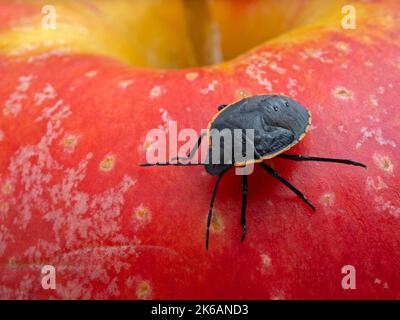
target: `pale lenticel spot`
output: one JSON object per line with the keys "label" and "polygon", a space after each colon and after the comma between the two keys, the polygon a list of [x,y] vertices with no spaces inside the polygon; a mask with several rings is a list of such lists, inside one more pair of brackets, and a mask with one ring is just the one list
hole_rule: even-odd
{"label": "pale lenticel spot", "polygon": [[135,209],[135,217],[137,220],[144,221],[148,221],[151,219],[151,215],[150,210],[142,205],[141,205]]}
{"label": "pale lenticel spot", "polygon": [[266,253],[260,255],[261,261],[262,270],[266,270],[267,269],[271,266],[271,259]]}
{"label": "pale lenticel spot", "polygon": [[71,153],[74,151],[77,144],[78,138],[76,135],[70,134],[66,134],[62,140],[62,145],[64,149],[65,152]]}
{"label": "pale lenticel spot", "polygon": [[115,160],[116,160],[114,155],[110,154],[108,155],[106,155],[104,159],[101,161],[99,166],[100,170],[104,172],[108,172],[112,170],[113,169],[115,164]]}
{"label": "pale lenticel spot", "polygon": [[326,192],[320,197],[319,202],[323,205],[327,207],[329,206],[333,206],[335,202],[335,194],[332,192]]}
{"label": "pale lenticel spot", "polygon": [[377,154],[374,154],[373,159],[376,165],[383,171],[392,175],[394,168],[393,164],[391,160],[387,155],[383,155],[379,154],[375,153]]}
{"label": "pale lenticel spot", "polygon": [[237,89],[235,92],[235,98],[237,99],[241,99],[251,96],[251,94],[248,90],[244,89]]}
{"label": "pale lenticel spot", "polygon": [[213,233],[220,233],[222,232],[224,228],[224,224],[220,214],[218,210],[214,209],[213,215],[211,220],[210,231]]}
{"label": "pale lenticel spot", "polygon": [[141,300],[143,300],[150,299],[152,295],[152,289],[150,283],[147,281],[140,281],[137,286],[136,289],[136,297]]}
{"label": "pale lenticel spot", "polygon": [[192,81],[196,79],[199,75],[197,72],[190,72],[185,75],[185,76],[187,80]]}
{"label": "pale lenticel spot", "polygon": [[334,89],[333,92],[336,97],[342,100],[349,100],[353,98],[353,92],[343,87],[338,87]]}
{"label": "pale lenticel spot", "polygon": [[94,78],[98,73],[97,71],[93,70],[88,72],[84,75],[89,78]]}
{"label": "pale lenticel spot", "polygon": [[166,89],[164,87],[160,86],[154,86],[150,91],[150,98],[154,99],[155,98],[159,97],[165,94],[166,93]]}
{"label": "pale lenticel spot", "polygon": [[119,87],[123,89],[125,89],[129,87],[130,85],[134,83],[134,80],[124,80],[119,82]]}
{"label": "pale lenticel spot", "polygon": [[1,189],[2,193],[6,195],[11,194],[13,192],[13,188],[10,182],[8,181],[4,183]]}

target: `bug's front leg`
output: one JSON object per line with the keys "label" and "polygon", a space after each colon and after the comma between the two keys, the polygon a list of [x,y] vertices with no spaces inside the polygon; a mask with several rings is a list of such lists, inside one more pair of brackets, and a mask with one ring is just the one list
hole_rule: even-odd
{"label": "bug's front leg", "polygon": [[203,132],[198,139],[198,140],[190,152],[188,152],[187,157],[175,157],[171,159],[173,160],[191,160],[194,156],[196,152],[199,148],[203,138],[204,138],[207,133],[205,132]]}

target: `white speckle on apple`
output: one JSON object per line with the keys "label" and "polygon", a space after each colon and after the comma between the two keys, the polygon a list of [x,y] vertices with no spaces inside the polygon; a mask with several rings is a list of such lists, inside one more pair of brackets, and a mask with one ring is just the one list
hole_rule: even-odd
{"label": "white speckle on apple", "polygon": [[391,201],[389,201],[385,200],[382,196],[376,196],[374,200],[375,200],[376,205],[375,209],[379,212],[386,212],[392,216],[396,218],[400,218],[400,208],[395,206]]}
{"label": "white speckle on apple", "polygon": [[28,75],[26,76],[20,76],[18,80],[18,84],[15,90],[4,103],[3,114],[6,116],[10,115],[17,116],[22,109],[23,105],[23,101],[27,98],[27,92],[31,85],[32,79],[35,77],[32,75]]}
{"label": "white speckle on apple", "polygon": [[133,81],[135,80],[131,79],[129,80],[123,80],[119,82],[119,87],[123,89],[126,89],[135,82]]}
{"label": "white speckle on apple", "polygon": [[41,105],[44,101],[53,99],[57,97],[57,95],[53,86],[52,85],[47,83],[42,91],[35,94],[34,99],[35,105]]}
{"label": "white speckle on apple", "polygon": [[376,176],[376,182],[373,177],[367,177],[366,183],[367,185],[367,189],[380,190],[388,188],[388,187],[381,177],[380,176]]}
{"label": "white speckle on apple", "polygon": [[341,133],[346,133],[349,131],[346,130],[344,125],[339,125],[338,127],[338,131]]}
{"label": "white speckle on apple", "polygon": [[357,142],[356,147],[358,149],[370,138],[375,138],[375,141],[380,145],[389,145],[394,148],[396,148],[396,143],[392,140],[383,138],[382,128],[370,129],[370,130],[366,127],[362,127],[360,131],[361,131],[362,135],[362,138]]}
{"label": "white speckle on apple", "polygon": [[165,94],[168,91],[165,88],[165,87],[157,85],[158,86],[154,86],[150,91],[150,98],[154,99],[159,97]]}
{"label": "white speckle on apple", "polygon": [[351,51],[349,45],[346,43],[342,41],[340,41],[335,44],[335,48],[347,54],[348,53]]}
{"label": "white speckle on apple", "polygon": [[[48,236],[55,239],[50,241],[38,239],[34,243],[28,242],[25,248],[21,247],[21,259],[30,265],[39,264],[45,259],[57,264],[57,272],[61,275],[65,272],[76,275],[75,279],[57,285],[57,298],[104,298],[119,295],[111,275],[119,272],[122,268],[129,269],[131,265],[122,259],[128,254],[133,257],[137,256],[134,246],[125,244],[131,242],[121,233],[122,223],[121,211],[125,203],[125,193],[137,182],[126,174],[120,182],[98,193],[90,194],[83,191],[80,185],[87,177],[88,164],[94,155],[90,152],[73,167],[67,167],[53,158],[51,151],[55,141],[64,134],[63,121],[71,115],[70,107],[60,99],[51,106],[44,108],[36,121],[45,121],[44,134],[37,144],[22,145],[10,158],[6,181],[2,180],[1,191],[3,195],[1,207],[3,212],[7,214],[9,203],[13,205],[12,223],[16,229],[25,230],[30,222],[33,211],[38,219],[43,219],[52,225],[52,231]],[[19,283],[17,298],[28,298],[27,292],[32,292],[36,282],[36,276],[25,276]],[[0,256],[6,249],[8,244],[16,240],[10,230],[0,223]],[[95,293],[91,283],[92,279],[108,285],[105,291]],[[114,244],[105,248],[101,246],[80,249],[84,243],[103,243],[103,240]],[[102,168],[108,170],[115,162],[115,156],[112,161],[106,160]],[[15,189],[14,184],[20,182],[20,188]],[[6,195],[7,201],[3,200]]]}
{"label": "white speckle on apple", "polygon": [[383,86],[379,86],[377,90],[378,95],[379,94],[383,94],[385,92],[385,88]]}
{"label": "white speckle on apple", "polygon": [[93,70],[92,70],[88,72],[84,75],[89,78],[93,78],[97,76],[98,72],[99,71]]}
{"label": "white speckle on apple", "polygon": [[377,98],[376,95],[371,94],[369,97],[370,102],[372,107],[376,108],[377,107],[379,106],[379,103]]}
{"label": "white speckle on apple", "polygon": [[297,80],[293,79],[294,78],[289,78],[287,86],[286,86],[289,91],[289,94],[294,97],[294,96],[298,96],[296,95],[298,94],[296,89],[297,87]]}
{"label": "white speckle on apple", "polygon": [[309,49],[306,49],[302,52],[300,52],[300,56],[304,59],[306,59],[310,58],[318,60],[323,63],[333,63],[333,60],[324,57],[324,51],[320,49],[311,48],[307,48]]}
{"label": "white speckle on apple", "polygon": [[41,46],[40,45],[39,43],[25,43],[12,49],[9,54],[13,56],[16,56],[28,53],[37,49]]}
{"label": "white speckle on apple", "polygon": [[4,226],[5,225],[0,225],[0,256],[3,254],[7,247],[8,243],[9,243],[14,241],[14,236],[10,233],[9,229]]}
{"label": "white speckle on apple", "polygon": [[372,122],[376,123],[380,123],[380,119],[376,117],[375,117],[372,115],[368,115],[368,119]]}
{"label": "white speckle on apple", "polygon": [[215,91],[215,88],[218,83],[218,81],[216,80],[214,80],[205,88],[200,89],[200,92],[205,95],[209,93],[210,92]]}
{"label": "white speckle on apple", "polygon": [[271,295],[271,300],[285,300],[285,296],[283,292],[279,291],[277,291],[277,292]]}
{"label": "white speckle on apple", "polygon": [[27,61],[29,63],[41,62],[46,60],[51,57],[56,56],[63,56],[71,52],[71,49],[69,48],[58,48],[47,52],[33,56],[29,57]]}
{"label": "white speckle on apple", "polygon": [[268,254],[264,253],[260,255],[261,263],[261,270],[264,271],[265,271],[270,268],[271,264],[271,259]]}
{"label": "white speckle on apple", "polygon": [[371,68],[375,65],[370,61],[366,61],[364,64],[366,67]]}
{"label": "white speckle on apple", "polygon": [[272,84],[265,76],[266,72],[262,69],[253,64],[250,64],[246,69],[246,74],[249,75],[250,78],[257,80],[260,85],[262,86],[268,91],[272,92]]}
{"label": "white speckle on apple", "polygon": [[271,62],[270,65],[269,64],[271,70],[276,72],[280,74],[282,74],[286,73],[286,69],[283,68],[278,66],[279,65],[275,62]]}

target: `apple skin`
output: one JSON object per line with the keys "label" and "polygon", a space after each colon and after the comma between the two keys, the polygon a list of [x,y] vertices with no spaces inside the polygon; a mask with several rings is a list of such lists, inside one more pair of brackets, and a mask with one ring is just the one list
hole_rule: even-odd
{"label": "apple skin", "polygon": [[[395,1],[372,1],[357,4],[361,9],[356,30],[342,30],[337,24],[295,31],[289,36],[264,44],[233,60],[216,66],[168,71],[134,68],[114,58],[88,53],[53,51],[33,55],[1,53],[0,60],[0,228],[0,298],[5,299],[399,299],[400,203],[398,169],[400,165],[398,154],[400,116],[397,111],[400,88],[400,18],[400,5]],[[313,126],[306,138],[287,153],[347,158],[367,163],[368,169],[331,164],[296,162],[272,158],[271,165],[303,192],[317,207],[315,214],[281,184],[258,169],[249,177],[248,232],[245,242],[240,243],[240,180],[231,170],[222,180],[217,197],[209,251],[204,248],[206,216],[215,179],[201,167],[184,168],[166,167],[141,168],[137,165],[146,161],[146,134],[152,128],[165,127],[168,120],[177,120],[179,129],[192,128],[200,132],[216,112],[218,105],[231,102],[248,95],[273,92],[287,94],[308,107],[313,117]],[[57,290],[43,290],[41,269],[45,265],[55,265],[57,274]],[[344,290],[341,285],[344,275],[341,271],[346,264],[356,267],[356,290]],[[17,16],[29,15],[18,6]],[[1,2],[0,12],[9,5]]]}

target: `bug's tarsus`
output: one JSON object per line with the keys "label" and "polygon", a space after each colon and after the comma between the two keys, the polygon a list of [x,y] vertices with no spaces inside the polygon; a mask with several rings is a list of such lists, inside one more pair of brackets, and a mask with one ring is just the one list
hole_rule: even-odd
{"label": "bug's tarsus", "polygon": [[243,242],[245,238],[246,234],[246,213],[247,203],[248,183],[248,177],[247,175],[243,175],[242,178],[242,201],[241,218],[242,234],[241,241]]}
{"label": "bug's tarsus", "polygon": [[274,169],[264,163],[260,163],[260,165],[265,171],[278,180],[291,190],[301,199],[315,211],[316,210],[314,205],[305,197],[306,196],[285,179],[278,174]]}
{"label": "bug's tarsus", "polygon": [[212,212],[216,195],[219,183],[223,175],[223,173],[217,177],[217,178],[212,195],[210,203],[210,205],[207,219],[206,238],[205,242],[206,250],[208,250],[209,240],[209,231],[211,223],[212,217]]}
{"label": "bug's tarsus", "polygon": [[222,104],[218,106],[218,111],[220,111],[229,105],[225,104]]}
{"label": "bug's tarsus", "polygon": [[297,161],[311,161],[326,162],[339,163],[349,165],[357,166],[365,168],[368,168],[365,164],[351,160],[347,159],[327,158],[310,156],[298,155],[280,154],[279,157],[282,158]]}
{"label": "bug's tarsus", "polygon": [[203,138],[205,137],[207,133],[205,132],[203,132],[198,139],[192,150],[189,152],[188,152],[186,157],[175,157],[171,159],[173,160],[191,160],[194,156],[196,152],[199,148]]}

